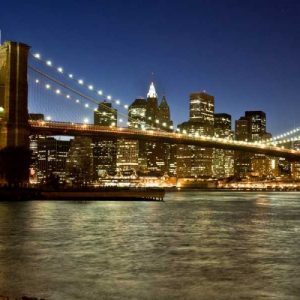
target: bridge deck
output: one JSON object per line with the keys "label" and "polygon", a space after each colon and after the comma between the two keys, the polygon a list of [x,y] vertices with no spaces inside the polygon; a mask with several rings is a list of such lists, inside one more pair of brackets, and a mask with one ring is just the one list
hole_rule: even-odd
{"label": "bridge deck", "polygon": [[203,136],[191,136],[179,133],[173,133],[156,130],[140,130],[117,127],[109,127],[76,123],[55,122],[37,121],[30,120],[29,122],[31,134],[51,135],[70,136],[85,136],[107,138],[118,138],[164,142],[172,144],[180,144],[201,146],[209,148],[215,148],[233,150],[237,150],[254,153],[265,154],[272,156],[283,157],[293,160],[300,161],[300,151],[293,150],[264,144],[224,139],[220,138]]}

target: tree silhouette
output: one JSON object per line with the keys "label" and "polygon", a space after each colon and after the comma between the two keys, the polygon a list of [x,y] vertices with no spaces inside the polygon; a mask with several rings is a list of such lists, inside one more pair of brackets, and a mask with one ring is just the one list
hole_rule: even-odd
{"label": "tree silhouette", "polygon": [[19,187],[23,183],[28,181],[29,175],[29,170],[31,159],[31,152],[28,148],[21,146],[13,147],[9,146],[0,150],[0,170],[2,177],[4,177],[10,187]]}

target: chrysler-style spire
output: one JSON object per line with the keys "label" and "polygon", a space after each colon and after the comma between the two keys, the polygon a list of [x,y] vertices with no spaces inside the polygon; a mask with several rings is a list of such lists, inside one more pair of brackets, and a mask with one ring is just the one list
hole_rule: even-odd
{"label": "chrysler-style spire", "polygon": [[154,84],[155,83],[151,82],[148,94],[147,93],[147,98],[157,98],[157,95]]}

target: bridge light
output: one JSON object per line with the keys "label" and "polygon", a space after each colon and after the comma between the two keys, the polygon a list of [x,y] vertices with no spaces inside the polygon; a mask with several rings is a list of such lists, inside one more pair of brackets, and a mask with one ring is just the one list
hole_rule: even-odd
{"label": "bridge light", "polygon": [[46,89],[50,89],[51,88],[50,84],[46,84],[45,87]]}
{"label": "bridge light", "polygon": [[88,102],[87,104],[86,102],[85,107],[88,108],[89,106]]}
{"label": "bridge light", "polygon": [[84,81],[81,79],[79,79],[78,82],[81,86],[82,85],[84,84]]}
{"label": "bridge light", "polygon": [[66,96],[67,99],[70,99],[70,95],[68,93]]}
{"label": "bridge light", "polygon": [[86,124],[90,121],[89,120],[88,118],[84,118],[83,122]]}
{"label": "bridge light", "polygon": [[97,108],[94,108],[95,113],[97,110]]}
{"label": "bridge light", "polygon": [[40,57],[42,56],[38,53],[35,53],[33,56],[38,59],[42,58]]}
{"label": "bridge light", "polygon": [[112,121],[111,126],[115,126],[116,124],[117,123],[113,122]]}
{"label": "bridge light", "polygon": [[35,83],[39,83],[39,79],[37,79],[36,78]]}
{"label": "bridge light", "polygon": [[108,100],[111,100],[112,98],[111,94],[110,96],[109,94],[107,97]]}
{"label": "bridge light", "polygon": [[51,116],[47,116],[46,119],[47,121],[51,121]]}
{"label": "bridge light", "polygon": [[76,99],[76,103],[80,103],[80,100],[78,99]]}
{"label": "bridge light", "polygon": [[123,120],[122,117],[120,120],[119,118],[119,122],[121,122],[122,124]]}
{"label": "bridge light", "polygon": [[62,67],[58,67],[57,70],[58,72],[63,73],[63,68]]}
{"label": "bridge light", "polygon": [[52,66],[52,62],[49,60],[47,62],[46,60],[46,64],[49,66]]}
{"label": "bridge light", "polygon": [[61,91],[58,89],[56,89],[55,93],[56,91],[56,94],[61,94]]}
{"label": "bridge light", "polygon": [[120,105],[120,100],[116,100],[116,104],[119,105]]}
{"label": "bridge light", "polygon": [[73,74],[69,74],[69,76],[68,74],[69,78],[73,78]]}
{"label": "bridge light", "polygon": [[173,129],[173,125],[172,125],[168,128]]}
{"label": "bridge light", "polygon": [[128,109],[129,106],[126,104],[124,106],[125,109]]}
{"label": "bridge light", "polygon": [[102,90],[99,90],[97,91],[98,95],[102,95],[103,94]]}
{"label": "bridge light", "polygon": [[93,90],[94,89],[93,85],[90,85],[88,86],[89,90]]}

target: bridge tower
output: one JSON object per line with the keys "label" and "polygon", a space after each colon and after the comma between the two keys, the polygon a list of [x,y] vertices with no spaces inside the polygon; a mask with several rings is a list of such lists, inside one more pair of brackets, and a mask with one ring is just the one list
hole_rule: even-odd
{"label": "bridge tower", "polygon": [[22,146],[29,147],[29,137],[28,114],[28,94],[27,71],[29,46],[25,44],[9,41],[0,46],[0,149],[9,146]]}

